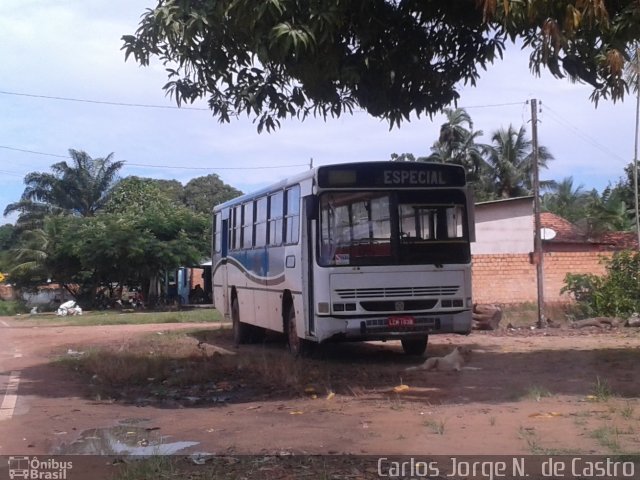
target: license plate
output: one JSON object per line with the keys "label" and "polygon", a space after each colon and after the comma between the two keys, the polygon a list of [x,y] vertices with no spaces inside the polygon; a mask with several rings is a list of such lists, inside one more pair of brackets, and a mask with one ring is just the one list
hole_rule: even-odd
{"label": "license plate", "polygon": [[388,318],[388,327],[394,327],[411,326],[415,325],[415,318],[411,316],[394,316]]}

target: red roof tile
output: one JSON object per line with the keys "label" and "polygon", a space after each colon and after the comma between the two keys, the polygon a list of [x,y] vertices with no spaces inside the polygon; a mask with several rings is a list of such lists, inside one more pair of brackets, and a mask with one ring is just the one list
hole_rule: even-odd
{"label": "red roof tile", "polygon": [[557,235],[550,241],[559,242],[577,242],[582,243],[587,241],[585,233],[578,227],[567,220],[555,214],[548,212],[541,212],[541,227],[553,230]]}
{"label": "red roof tile", "polygon": [[586,234],[577,226],[565,219],[555,214],[547,212],[541,212],[541,227],[551,229],[557,234],[554,238],[549,240],[544,240],[547,242],[570,243],[584,243],[597,244],[614,250],[633,249],[638,249],[638,240],[636,232],[628,232],[624,231],[618,232],[608,232],[603,234],[598,238],[588,238]]}
{"label": "red roof tile", "polygon": [[603,243],[607,243],[612,245],[616,249],[638,249],[638,239],[637,232],[607,232],[601,236],[599,240]]}

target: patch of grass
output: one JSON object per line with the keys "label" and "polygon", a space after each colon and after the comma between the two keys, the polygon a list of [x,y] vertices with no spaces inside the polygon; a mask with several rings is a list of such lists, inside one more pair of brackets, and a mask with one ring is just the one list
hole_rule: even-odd
{"label": "patch of grass", "polygon": [[558,449],[546,448],[541,445],[535,430],[526,428],[521,426],[518,431],[518,437],[526,442],[530,453],[534,455],[574,455],[579,453],[579,451],[567,449]]}
{"label": "patch of grass", "polygon": [[608,425],[599,428],[595,430],[591,433],[591,437],[597,440],[599,444],[609,449],[613,453],[622,453],[619,441],[619,432],[617,427]]}
{"label": "patch of grass", "polygon": [[634,407],[628,402],[626,402],[625,406],[620,409],[620,414],[624,419],[629,420],[633,419],[634,409]]}
{"label": "patch of grass", "polygon": [[605,402],[609,400],[613,395],[611,388],[606,380],[602,380],[598,375],[592,389],[592,394],[597,402]]}
{"label": "patch of grass", "polygon": [[[83,350],[82,346],[74,346],[73,350],[82,351],[73,355],[63,355],[58,363],[84,375],[91,385],[91,396],[108,399],[141,399],[151,402],[176,400],[183,403],[190,398],[197,398],[197,402],[219,401],[214,398],[248,398],[269,396],[308,397],[308,391],[311,386],[319,399],[331,392],[354,393],[362,382],[367,383],[371,381],[386,385],[390,379],[362,370],[357,364],[347,365],[311,359],[297,359],[281,349],[264,348],[256,354],[247,355],[227,353],[202,340],[204,336],[211,341],[216,335],[230,337],[229,328],[207,331],[178,331],[154,333],[138,339],[104,347]],[[405,408],[399,400],[391,406],[395,409]]]}
{"label": "patch of grass", "polygon": [[434,434],[443,435],[444,435],[445,431],[446,424],[446,420],[437,420],[427,419],[429,420],[425,420],[424,425],[430,429]]}
{"label": "patch of grass", "polygon": [[131,461],[124,464],[113,478],[116,480],[154,480],[174,478],[178,475],[176,460],[172,457],[160,455],[155,455],[143,459]]}
{"label": "patch of grass", "polygon": [[586,420],[582,419],[575,419],[574,422],[575,425],[578,426],[582,426],[582,427],[586,426],[587,422]]}
{"label": "patch of grass", "polygon": [[530,429],[526,429],[525,427],[520,427],[518,431],[518,437],[526,442],[528,448],[531,454],[544,454],[544,449],[539,445],[539,441],[536,434],[534,430]]}
{"label": "patch of grass", "polygon": [[550,391],[543,387],[537,386],[531,386],[528,390],[525,396],[538,402],[543,398],[547,397],[551,397],[552,395]]}
{"label": "patch of grass", "polygon": [[166,312],[128,312],[124,313],[106,312],[89,312],[79,316],[60,317],[51,315],[34,317],[28,319],[39,326],[55,325],[58,326],[86,326],[107,325],[130,324],[151,324],[174,323],[203,323],[220,322],[223,316],[216,310],[212,309],[196,309],[189,310]]}
{"label": "patch of grass", "polygon": [[28,312],[29,310],[23,302],[11,300],[0,300],[0,316],[14,316],[14,315]]}
{"label": "patch of grass", "polygon": [[390,400],[391,404],[389,408],[390,410],[397,411],[401,411],[405,408],[399,395],[398,396],[397,394],[395,399]]}
{"label": "patch of grass", "polygon": [[527,303],[504,305],[501,306],[503,314],[502,318],[501,325],[505,325],[510,324],[515,327],[523,327],[533,325],[537,320],[537,305],[532,302],[525,302]]}
{"label": "patch of grass", "polygon": [[[501,325],[505,325],[510,324],[515,327],[529,327],[537,324],[538,318],[537,304],[534,302],[525,302],[518,304],[509,304],[501,305],[503,315]],[[567,319],[571,312],[572,305],[565,302],[545,302],[545,314],[546,318],[551,319],[555,325],[561,326],[567,323]]]}

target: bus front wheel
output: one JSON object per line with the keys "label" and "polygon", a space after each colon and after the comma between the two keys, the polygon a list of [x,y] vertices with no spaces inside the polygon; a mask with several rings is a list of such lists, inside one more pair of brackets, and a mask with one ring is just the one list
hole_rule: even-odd
{"label": "bus front wheel", "polygon": [[401,339],[401,343],[405,354],[410,355],[422,355],[426,350],[427,345],[428,341],[428,335],[426,335],[422,338]]}
{"label": "bus front wheel", "polygon": [[288,310],[286,332],[288,348],[290,352],[294,357],[307,356],[311,350],[310,342],[298,336],[296,321],[295,309],[292,305]]}

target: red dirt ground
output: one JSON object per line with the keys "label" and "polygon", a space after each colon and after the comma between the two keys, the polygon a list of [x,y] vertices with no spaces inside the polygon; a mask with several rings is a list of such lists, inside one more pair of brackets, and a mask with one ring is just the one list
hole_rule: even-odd
{"label": "red dirt ground", "polygon": [[[640,329],[563,329],[475,332],[469,336],[434,335],[430,339],[428,356],[442,356],[461,344],[474,349],[467,370],[448,373],[403,370],[421,360],[404,356],[397,342],[325,346],[312,360],[301,359],[302,371],[314,371],[319,365],[330,364],[331,379],[313,377],[312,390],[287,390],[246,385],[247,372],[237,371],[242,379],[220,403],[197,404],[182,401],[154,403],[92,398],[86,377],[50,361],[66,351],[108,346],[113,349],[151,332],[206,328],[201,324],[126,325],[83,327],[31,327],[19,319],[4,317],[0,328],[0,402],[10,372],[21,372],[14,417],[0,421],[0,455],[46,455],[57,453],[114,453],[102,449],[109,435],[135,435],[138,445],[197,442],[179,453],[204,452],[229,455],[248,454],[332,454],[407,455],[560,454],[564,453],[599,454],[639,453],[640,449],[640,383],[637,371],[640,360]],[[275,358],[288,355],[279,344],[240,347],[235,357]],[[213,336],[218,346],[234,351],[228,332]]]}

